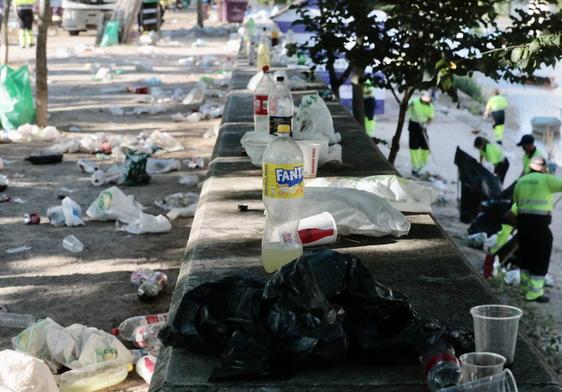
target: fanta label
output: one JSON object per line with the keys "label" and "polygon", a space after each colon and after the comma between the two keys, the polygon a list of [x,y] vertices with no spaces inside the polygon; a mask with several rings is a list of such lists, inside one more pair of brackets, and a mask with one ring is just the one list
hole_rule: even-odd
{"label": "fanta label", "polygon": [[304,196],[304,168],[302,164],[277,164],[265,163],[263,166],[263,196],[266,197],[286,199],[300,198]]}

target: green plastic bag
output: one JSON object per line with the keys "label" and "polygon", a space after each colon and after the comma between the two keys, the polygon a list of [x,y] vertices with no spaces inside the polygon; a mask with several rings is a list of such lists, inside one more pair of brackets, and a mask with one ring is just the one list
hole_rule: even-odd
{"label": "green plastic bag", "polygon": [[120,25],[119,21],[108,21],[105,26],[100,46],[105,47],[115,45],[119,43],[119,35]]}
{"label": "green plastic bag", "polygon": [[18,69],[13,69],[6,65],[0,65],[0,120],[4,129],[15,129],[21,125],[33,123],[35,119],[35,108],[33,100],[33,95],[29,75],[29,71],[27,66],[23,66]]}

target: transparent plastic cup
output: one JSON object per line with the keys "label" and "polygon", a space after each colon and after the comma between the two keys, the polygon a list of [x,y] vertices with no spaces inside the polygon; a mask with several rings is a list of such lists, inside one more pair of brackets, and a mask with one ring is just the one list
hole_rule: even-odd
{"label": "transparent plastic cup", "polygon": [[437,391],[439,392],[464,392],[468,391],[475,392],[518,392],[517,385],[513,375],[509,369],[507,369],[498,374],[462,384],[458,386],[444,388]]}
{"label": "transparent plastic cup", "polygon": [[468,382],[495,375],[501,373],[506,362],[506,358],[503,356],[498,354],[487,352],[473,352],[461,355],[459,359],[461,363],[462,379],[463,382]]}
{"label": "transparent plastic cup", "polygon": [[490,352],[502,355],[506,358],[508,366],[513,362],[517,339],[519,321],[523,313],[521,309],[512,306],[502,305],[482,305],[471,308],[470,313],[473,315],[476,352]]}
{"label": "transparent plastic cup", "polygon": [[73,235],[68,235],[70,236],[66,236],[63,240],[63,248],[71,252],[75,253],[79,253],[83,251],[84,249],[84,245]]}

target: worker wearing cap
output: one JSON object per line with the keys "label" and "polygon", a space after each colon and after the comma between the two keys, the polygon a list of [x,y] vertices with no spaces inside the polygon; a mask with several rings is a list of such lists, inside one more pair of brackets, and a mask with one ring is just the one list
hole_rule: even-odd
{"label": "worker wearing cap", "polygon": [[506,174],[509,168],[509,160],[505,157],[501,147],[497,144],[491,143],[486,138],[478,136],[474,142],[474,147],[478,149],[480,153],[480,164],[485,160],[494,166],[494,172],[502,184],[503,184]]}
{"label": "worker wearing cap", "polygon": [[33,44],[32,26],[33,24],[33,8],[37,0],[15,0],[16,11],[19,22],[19,43],[21,48],[30,48]]}
{"label": "worker wearing cap", "polygon": [[562,179],[547,173],[545,158],[537,157],[530,162],[530,173],[520,178],[516,184],[513,197],[514,205],[513,212],[517,213],[517,223],[520,255],[521,259],[521,286],[525,293],[526,301],[547,302],[550,300],[544,294],[544,284],[549,265],[553,239],[549,226],[551,222],[551,214],[554,206],[553,199],[553,193],[562,192]]}
{"label": "worker wearing cap", "polygon": [[498,89],[495,89],[492,97],[488,101],[485,110],[484,115],[484,119],[488,117],[491,112],[493,123],[493,127],[494,135],[498,144],[502,144],[505,127],[505,109],[509,106],[506,98],[501,95]]}
{"label": "worker wearing cap", "polygon": [[540,157],[546,158],[546,155],[534,145],[535,140],[532,135],[528,134],[523,136],[517,146],[522,147],[524,152],[523,159],[523,171],[522,176],[531,172],[530,165],[531,161],[535,158]]}
{"label": "worker wearing cap", "polygon": [[420,172],[427,164],[430,152],[428,142],[427,127],[431,122],[434,116],[434,110],[431,97],[426,94],[421,97],[417,97],[410,99],[408,106],[409,126],[408,124],[409,136],[409,144],[411,161],[412,173],[414,176],[418,176]]}

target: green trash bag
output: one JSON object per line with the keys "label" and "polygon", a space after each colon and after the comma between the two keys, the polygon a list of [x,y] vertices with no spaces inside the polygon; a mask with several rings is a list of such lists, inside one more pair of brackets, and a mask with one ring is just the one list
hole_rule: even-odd
{"label": "green trash bag", "polygon": [[22,125],[35,122],[35,108],[33,100],[33,95],[29,75],[29,71],[27,66],[23,66],[18,69],[13,69],[6,65],[0,65],[0,121],[4,129],[15,129]]}
{"label": "green trash bag", "polygon": [[119,21],[108,21],[105,26],[100,46],[105,47],[115,45],[119,43],[119,35],[120,25]]}

